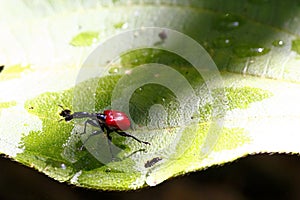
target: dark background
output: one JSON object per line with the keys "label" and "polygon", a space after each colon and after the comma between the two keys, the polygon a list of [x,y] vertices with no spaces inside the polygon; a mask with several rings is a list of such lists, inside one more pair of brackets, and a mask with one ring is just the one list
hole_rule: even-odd
{"label": "dark background", "polygon": [[281,155],[277,154],[273,155],[262,154],[260,155],[249,156],[221,166],[215,166],[203,171],[196,172],[183,176],[174,178],[164,182],[156,187],[150,187],[136,191],[124,192],[110,192],[90,190],[58,182],[34,170],[11,161],[3,157],[0,158],[0,199],[62,199],[66,200],[70,199],[74,200],[81,199],[102,199],[135,200],[149,200],[147,199],[164,200],[194,199],[203,200],[231,200],[266,199],[279,200],[300,199],[300,172],[300,157],[293,155]]}

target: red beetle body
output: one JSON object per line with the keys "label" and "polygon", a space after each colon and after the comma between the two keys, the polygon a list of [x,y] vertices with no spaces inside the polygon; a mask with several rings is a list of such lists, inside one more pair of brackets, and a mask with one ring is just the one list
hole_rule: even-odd
{"label": "red beetle body", "polygon": [[119,130],[128,130],[130,127],[130,121],[126,114],[124,112],[113,110],[105,110],[104,112],[105,118],[105,122],[108,127],[112,129]]}

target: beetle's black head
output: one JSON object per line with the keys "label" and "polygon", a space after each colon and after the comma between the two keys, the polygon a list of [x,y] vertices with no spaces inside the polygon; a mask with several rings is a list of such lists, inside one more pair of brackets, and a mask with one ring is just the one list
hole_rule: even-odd
{"label": "beetle's black head", "polygon": [[104,123],[106,118],[106,117],[107,116],[102,113],[97,113],[97,116],[96,116],[98,120],[99,120]]}
{"label": "beetle's black head", "polygon": [[69,121],[73,119],[73,114],[71,114],[71,110],[67,109],[64,109],[61,105],[60,107],[64,110],[61,111],[59,115],[63,117],[64,117],[65,122],[66,121]]}

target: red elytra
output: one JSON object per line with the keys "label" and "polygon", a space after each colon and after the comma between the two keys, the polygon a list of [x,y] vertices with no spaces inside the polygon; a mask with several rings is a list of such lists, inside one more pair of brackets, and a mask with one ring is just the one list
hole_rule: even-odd
{"label": "red elytra", "polygon": [[105,110],[104,112],[105,118],[106,116],[105,121],[106,125],[111,128],[121,130],[128,130],[130,127],[130,121],[126,114],[124,112],[113,110]]}

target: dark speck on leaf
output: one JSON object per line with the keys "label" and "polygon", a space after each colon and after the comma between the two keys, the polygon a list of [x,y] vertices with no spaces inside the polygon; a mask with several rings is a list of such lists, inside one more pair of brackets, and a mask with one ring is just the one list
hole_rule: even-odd
{"label": "dark speck on leaf", "polygon": [[152,159],[147,161],[144,166],[146,168],[152,167],[153,165],[162,160],[162,158],[158,157],[156,157]]}
{"label": "dark speck on leaf", "polygon": [[163,31],[159,33],[159,35],[160,39],[164,41],[167,37],[167,35],[165,31]]}
{"label": "dark speck on leaf", "polygon": [[0,73],[3,71],[4,67],[4,65],[0,65]]}

